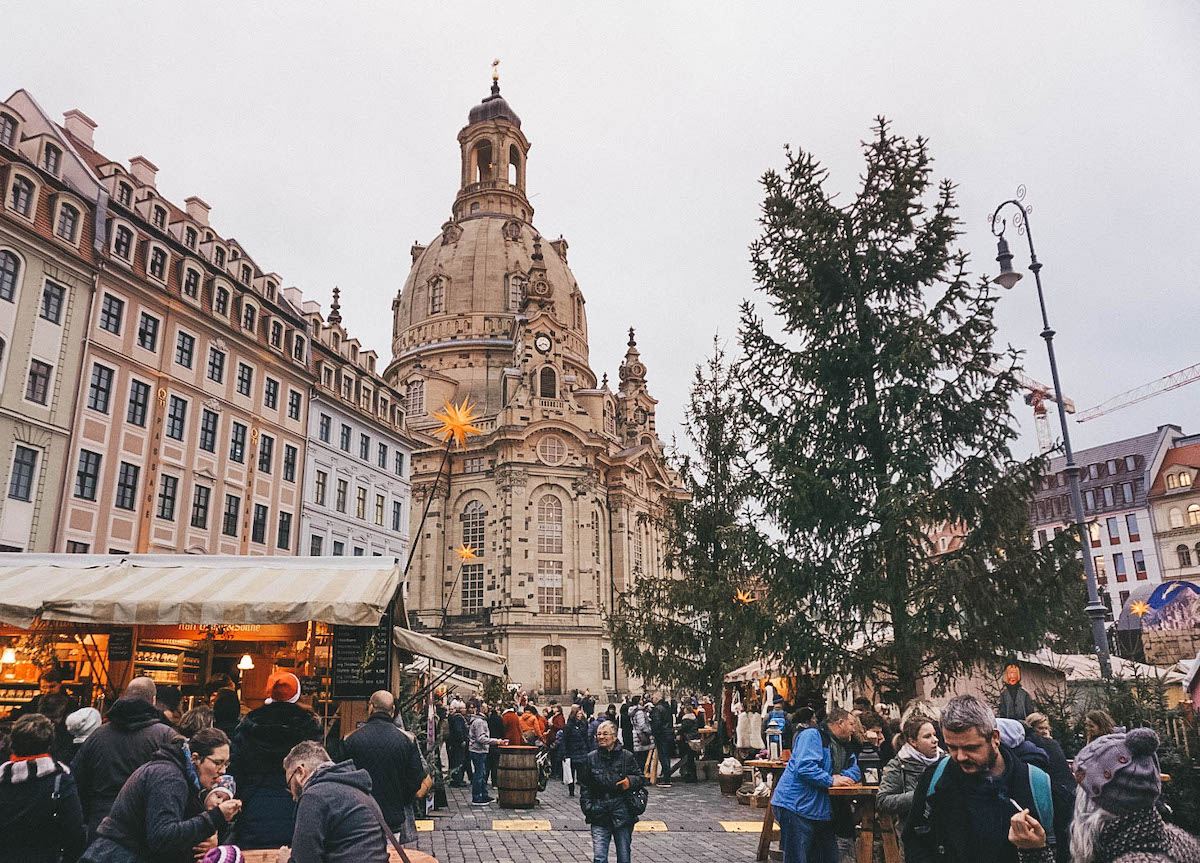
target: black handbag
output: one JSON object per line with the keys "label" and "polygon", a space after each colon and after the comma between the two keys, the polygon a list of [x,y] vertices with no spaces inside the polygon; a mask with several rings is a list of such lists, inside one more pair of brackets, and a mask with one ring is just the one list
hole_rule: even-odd
{"label": "black handbag", "polygon": [[645,813],[648,803],[648,789],[643,785],[642,787],[629,793],[628,797],[630,810],[636,816],[640,816]]}

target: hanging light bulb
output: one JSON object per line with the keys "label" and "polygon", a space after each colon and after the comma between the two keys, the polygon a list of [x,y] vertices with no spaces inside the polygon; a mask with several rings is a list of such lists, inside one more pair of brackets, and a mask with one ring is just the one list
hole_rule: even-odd
{"label": "hanging light bulb", "polygon": [[251,656],[247,653],[242,656],[237,666],[238,670],[251,670],[255,667]]}

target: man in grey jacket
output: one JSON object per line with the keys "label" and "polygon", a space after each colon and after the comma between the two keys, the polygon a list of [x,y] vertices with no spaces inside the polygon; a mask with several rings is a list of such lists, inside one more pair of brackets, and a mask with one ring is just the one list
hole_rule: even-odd
{"label": "man in grey jacket", "polygon": [[485,715],[487,704],[481,702],[477,708],[468,705],[468,750],[472,765],[472,806],[485,806],[493,801],[487,794],[488,756],[492,745],[504,745],[508,740],[491,737],[487,720]]}
{"label": "man in grey jacket", "polygon": [[291,847],[280,848],[276,856],[277,863],[387,863],[389,845],[382,813],[371,794],[371,776],[348,760],[334,765],[325,749],[314,741],[303,741],[292,748],[282,762],[288,789],[297,804],[295,828]]}

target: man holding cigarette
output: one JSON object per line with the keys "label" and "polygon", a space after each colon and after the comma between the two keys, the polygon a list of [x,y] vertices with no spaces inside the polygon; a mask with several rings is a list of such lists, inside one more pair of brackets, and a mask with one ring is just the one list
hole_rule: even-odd
{"label": "man holding cigarette", "polygon": [[1044,827],[1048,843],[1059,863],[1069,861],[1068,834],[1073,801],[1060,790],[1055,792],[1045,772],[1021,761],[1013,751],[1002,744],[993,712],[982,700],[970,695],[953,698],[943,709],[941,719],[943,734],[949,756],[926,769],[915,790],[912,807],[903,835],[906,863],[1018,863],[1018,848],[1009,841],[1010,822],[1017,811],[1026,811]]}

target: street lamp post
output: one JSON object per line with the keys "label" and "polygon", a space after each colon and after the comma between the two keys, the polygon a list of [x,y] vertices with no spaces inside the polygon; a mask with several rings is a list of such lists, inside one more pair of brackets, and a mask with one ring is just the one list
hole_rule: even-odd
{"label": "street lamp post", "polygon": [[1111,665],[1105,623],[1106,608],[1099,597],[1096,575],[1087,534],[1082,496],[1079,481],[1080,469],[1074,459],[1053,343],[1055,332],[1049,325],[1040,273],[1042,265],[1037,259],[1033,243],[1028,211],[1018,199],[1011,199],[1000,204],[993,213],[991,220],[992,234],[998,238],[996,261],[1000,264],[1000,272],[993,281],[1006,289],[1012,289],[1023,276],[1012,268],[1013,255],[1004,236],[1007,220],[997,218],[1004,207],[1014,207],[1021,213],[1013,220],[1024,232],[1028,241],[1030,256],[1029,270],[1034,274],[1043,325],[1041,335],[1046,344],[1055,398],[1064,444],[1066,463],[1065,472],[1068,478],[1075,528],[1081,547],[1088,594],[1087,613],[1091,621],[1094,647],[1102,675],[1105,679],[1111,678]]}

